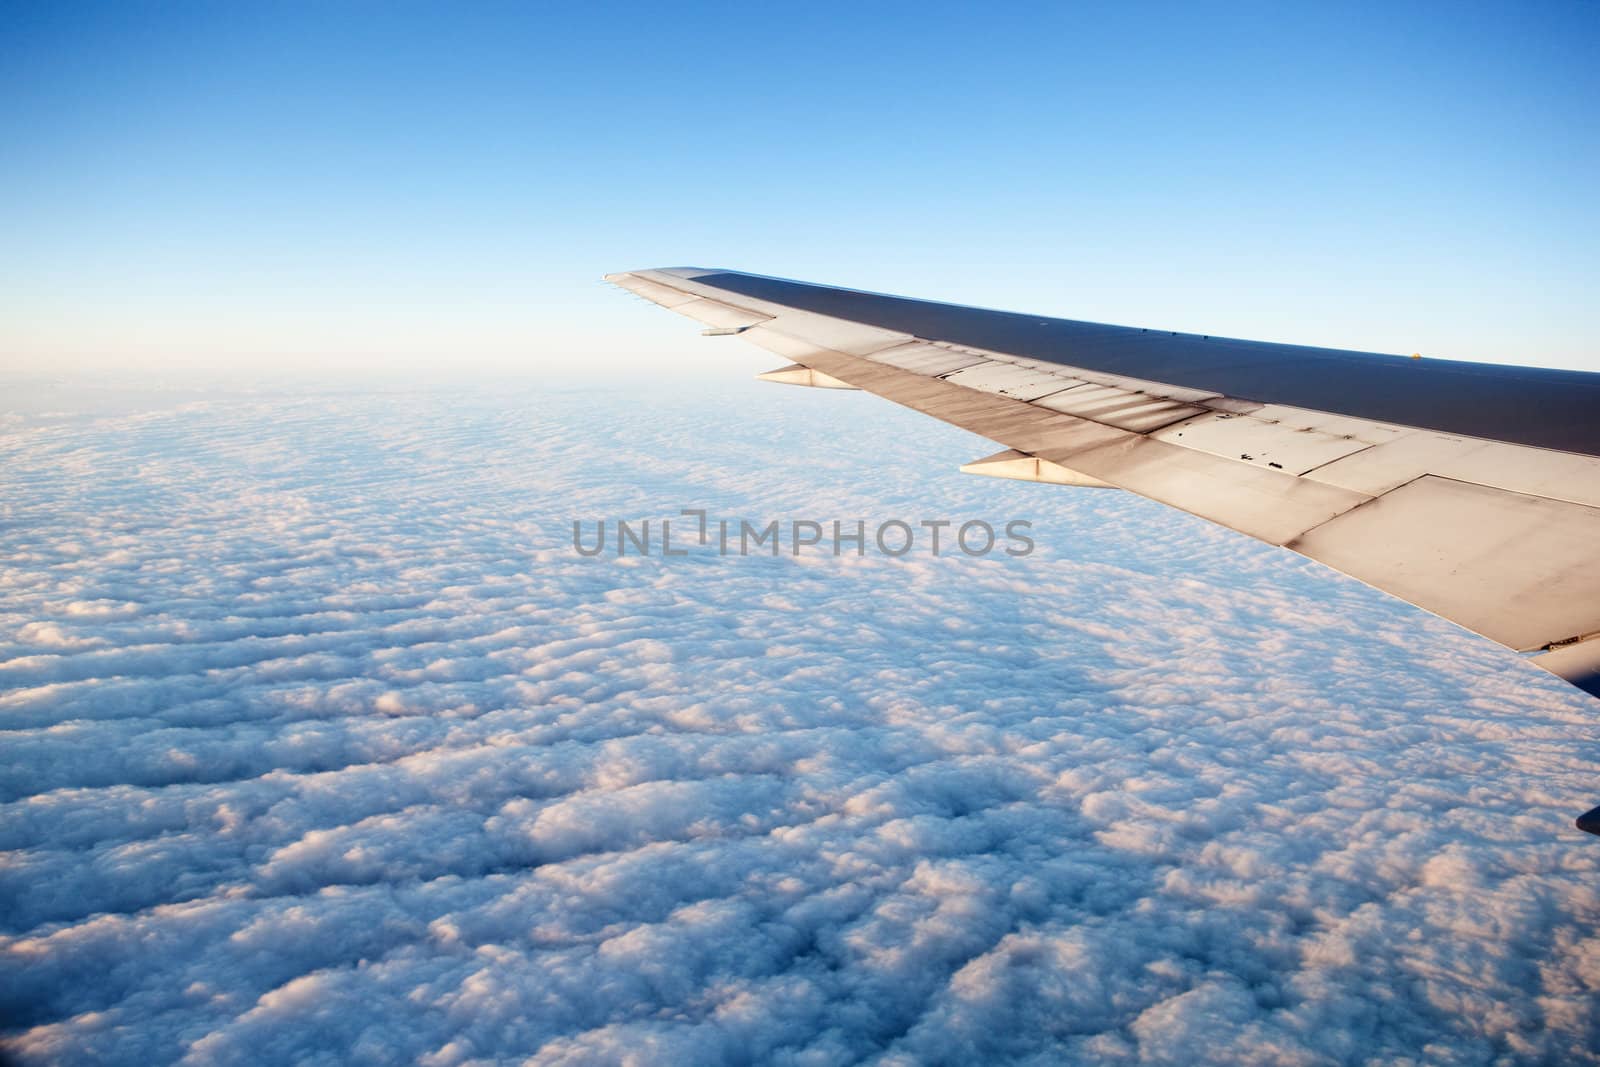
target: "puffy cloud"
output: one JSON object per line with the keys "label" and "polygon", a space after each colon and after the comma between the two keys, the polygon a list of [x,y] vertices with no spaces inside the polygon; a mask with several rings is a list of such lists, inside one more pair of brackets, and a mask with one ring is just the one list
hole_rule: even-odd
{"label": "puffy cloud", "polygon": [[[857,1062],[1397,1063],[1594,1062],[1600,859],[1569,823],[1593,799],[1592,702],[1500,649],[1305,562],[1132,497],[956,477],[985,443],[863,398],[749,385],[715,395],[597,390],[483,395],[238,395],[165,409],[6,421],[0,579],[0,1010],[8,1053],[22,1062]],[[1032,518],[1039,552],[1028,558],[794,556],[583,559],[569,548],[572,519],[674,517],[686,506],[737,519]]]}

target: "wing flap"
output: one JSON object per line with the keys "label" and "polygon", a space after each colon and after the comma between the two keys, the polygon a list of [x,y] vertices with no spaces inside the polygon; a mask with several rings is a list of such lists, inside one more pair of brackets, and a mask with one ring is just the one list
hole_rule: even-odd
{"label": "wing flap", "polygon": [[1143,392],[1087,382],[1083,382],[1064,391],[1042,397],[1038,401],[1039,407],[1074,415],[1139,433],[1148,433],[1207,412],[1206,408]]}
{"label": "wing flap", "polygon": [[[1600,697],[1600,639],[1591,638],[1546,653],[1534,658],[1533,662],[1593,696]],[[1600,822],[1596,828],[1589,828],[1591,832],[1600,833]],[[1590,816],[1600,816],[1600,808],[1596,808]]]}
{"label": "wing flap", "polygon": [[1600,572],[1589,559],[1600,540],[1600,509],[1505,491],[1431,475],[1419,478],[1317,528],[1286,546],[1520,651],[1534,651],[1595,630],[1596,606],[1600,604]]}
{"label": "wing flap", "polygon": [[1429,474],[1523,494],[1600,508],[1600,459],[1427,431],[1410,431],[1310,472],[1308,477],[1377,496]]}
{"label": "wing flap", "polygon": [[913,342],[873,353],[873,360],[930,377],[939,377],[961,369],[985,363],[985,358],[978,355],[920,342]]}
{"label": "wing flap", "polygon": [[1227,412],[1207,412],[1176,425],[1163,428],[1153,434],[1155,439],[1216,456],[1299,476],[1337,459],[1371,447],[1369,443],[1351,435],[1338,435],[1305,428],[1296,428],[1250,415],[1240,415]]}
{"label": "wing flap", "polygon": [[1005,362],[987,361],[944,375],[945,380],[960,386],[1026,401],[1035,400],[1048,395],[1059,393],[1070,387],[1074,381],[1059,374],[1034,370]]}

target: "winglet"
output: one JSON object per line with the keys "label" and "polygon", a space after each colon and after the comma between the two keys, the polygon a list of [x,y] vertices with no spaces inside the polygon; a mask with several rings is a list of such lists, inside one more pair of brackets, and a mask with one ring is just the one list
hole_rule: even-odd
{"label": "winglet", "polygon": [[1600,835],[1600,807],[1597,807],[1576,818],[1575,824],[1579,829],[1595,835]]}

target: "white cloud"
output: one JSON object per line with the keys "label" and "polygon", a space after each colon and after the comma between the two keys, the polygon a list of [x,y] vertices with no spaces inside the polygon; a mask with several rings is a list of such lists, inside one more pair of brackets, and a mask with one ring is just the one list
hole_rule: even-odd
{"label": "white cloud", "polygon": [[[1309,564],[1135,498],[955,477],[983,443],[862,398],[749,385],[719,395],[572,391],[503,396],[243,396],[142,414],[10,421],[0,433],[6,515],[0,571],[0,1005],[10,1054],[25,1062],[541,1061],[772,1062],[1594,1062],[1600,858],[1569,823],[1593,799],[1592,702],[1497,648]],[[1031,517],[1041,549],[1032,559],[580,559],[567,548],[572,518],[669,516],[693,505],[748,518]]]}

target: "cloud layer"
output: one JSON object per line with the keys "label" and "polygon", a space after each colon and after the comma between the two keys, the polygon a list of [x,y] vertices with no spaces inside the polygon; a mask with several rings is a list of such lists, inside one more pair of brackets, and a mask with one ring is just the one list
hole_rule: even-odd
{"label": "cloud layer", "polygon": [[[955,475],[986,444],[856,395],[737,384],[724,392],[556,391],[499,395],[236,395],[126,412],[14,416],[0,431],[0,725],[0,1009],[9,1053],[23,1062],[781,1062],[1413,1063],[1592,1062],[1600,1041],[1600,855],[1569,821],[1595,800],[1592,701],[1488,643],[1305,562],[1124,494],[1027,486]],[[1038,553],[1007,557],[580,559],[569,546],[572,519],[673,517],[682,506],[753,519],[1033,519]]]}

